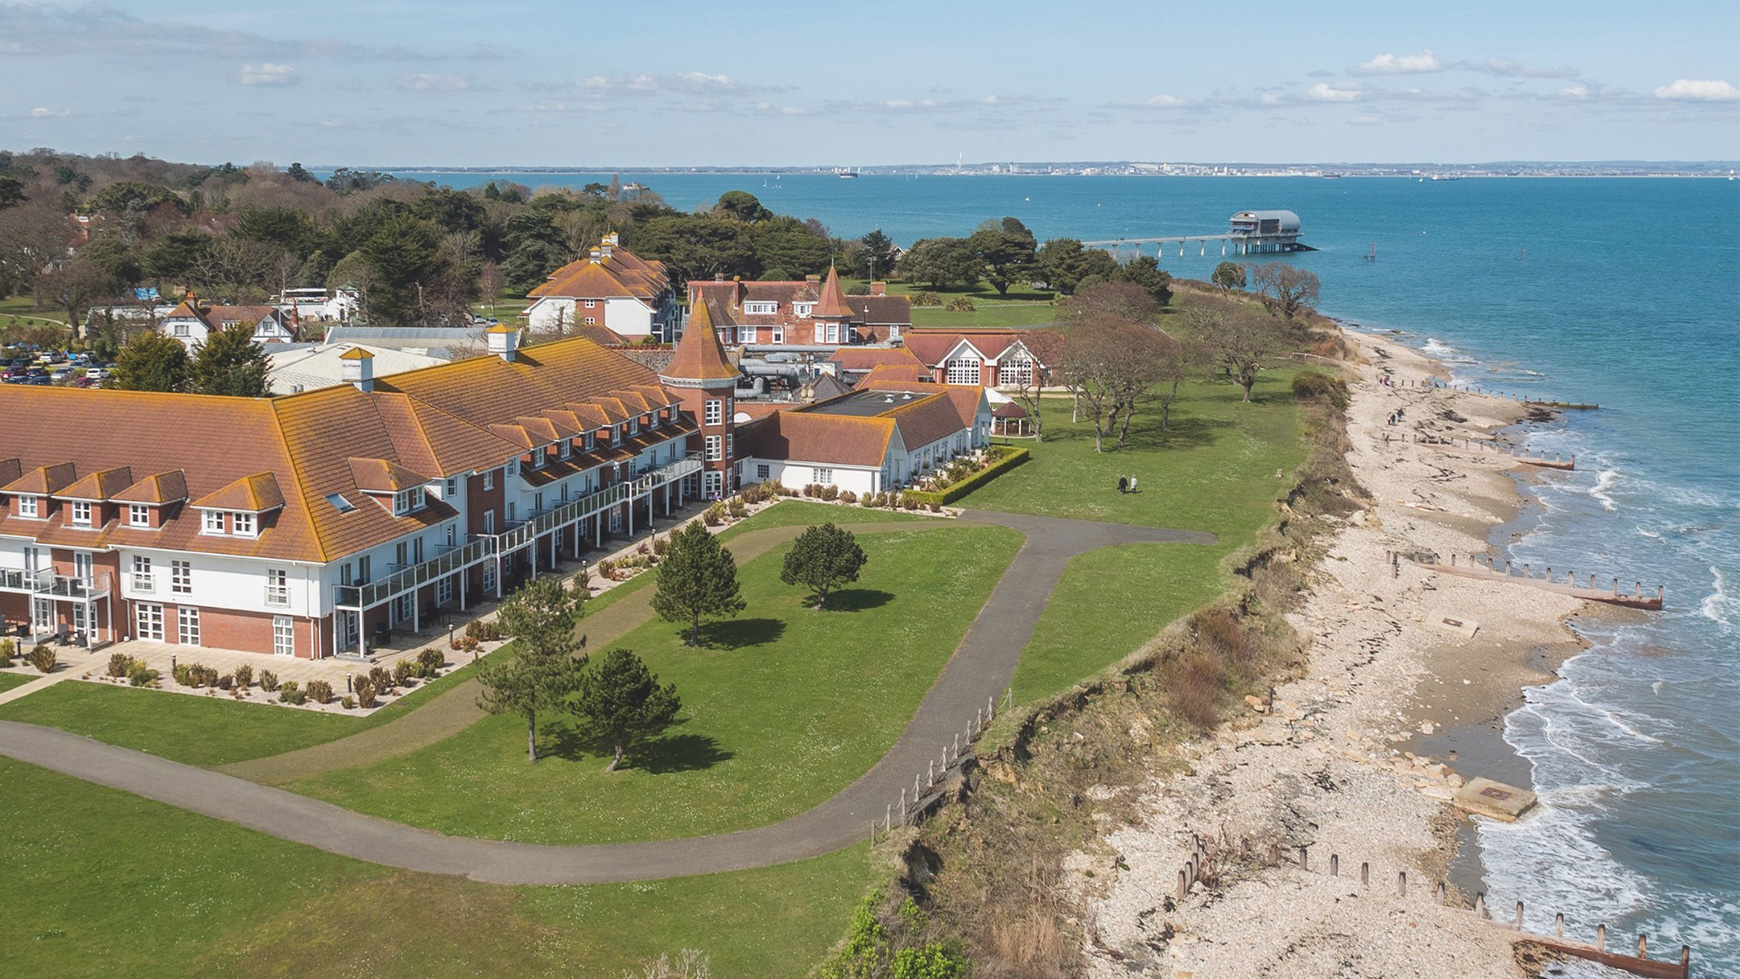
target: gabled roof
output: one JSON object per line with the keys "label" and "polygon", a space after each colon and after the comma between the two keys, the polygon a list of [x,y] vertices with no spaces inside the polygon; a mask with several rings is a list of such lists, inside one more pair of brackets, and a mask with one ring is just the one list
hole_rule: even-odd
{"label": "gabled roof", "polygon": [[18,479],[22,474],[22,465],[20,460],[16,458],[0,460],[0,486],[4,486]]}
{"label": "gabled roof", "polygon": [[429,478],[389,460],[362,458],[350,458],[348,462],[357,488],[367,493],[393,493],[430,482]]}
{"label": "gabled roof", "polygon": [[128,467],[120,467],[93,472],[55,494],[58,498],[85,501],[107,501],[116,493],[123,491],[134,483]]}
{"label": "gabled roof", "polygon": [[912,324],[910,298],[904,295],[846,295],[844,300],[854,313],[854,318],[873,325],[898,325],[904,328]]}
{"label": "gabled roof", "polygon": [[617,245],[615,235],[606,235],[599,249],[589,256],[570,263],[554,271],[549,278],[527,293],[532,298],[557,297],[583,299],[600,299],[628,297],[650,302],[670,288],[668,273],[662,262],[643,259]]}
{"label": "gabled roof", "polygon": [[851,319],[855,312],[846,302],[836,269],[831,266],[822,286],[818,303],[812,311],[812,316],[825,319]]}
{"label": "gabled roof", "polygon": [[710,303],[704,300],[696,304],[685,332],[676,347],[672,361],[660,376],[670,382],[693,382],[733,380],[739,375],[739,370],[731,364],[720,341],[711,316]]}
{"label": "gabled roof", "polygon": [[4,486],[0,486],[0,492],[40,495],[51,495],[76,482],[76,466],[72,461],[49,465],[45,465],[24,473]]}
{"label": "gabled roof", "polygon": [[259,513],[284,506],[285,500],[279,488],[275,475],[270,472],[261,472],[242,477],[192,503],[195,508],[251,512]]}
{"label": "gabled roof", "polygon": [[830,361],[845,371],[866,371],[884,365],[920,368],[925,366],[912,352],[904,348],[842,347],[833,354]]}
{"label": "gabled roof", "polygon": [[188,496],[185,474],[181,469],[149,475],[114,495],[112,499],[117,502],[157,505],[187,500]]}
{"label": "gabled roof", "polygon": [[931,376],[929,368],[915,363],[907,365],[879,365],[873,368],[859,380],[857,387],[873,386],[870,382],[881,382],[905,385],[928,382]]}
{"label": "gabled roof", "polygon": [[951,353],[963,343],[967,343],[987,361],[998,361],[1011,344],[1020,341],[1025,331],[1014,329],[999,329],[987,328],[964,330],[932,329],[912,329],[904,332],[901,339],[907,348],[926,364],[933,367],[942,365]]}
{"label": "gabled roof", "polygon": [[798,463],[821,463],[875,468],[881,466],[887,458],[891,440],[896,437],[894,419],[887,417],[856,417],[813,414],[800,410],[784,410],[747,424],[738,430],[739,449],[742,456],[785,460]]}

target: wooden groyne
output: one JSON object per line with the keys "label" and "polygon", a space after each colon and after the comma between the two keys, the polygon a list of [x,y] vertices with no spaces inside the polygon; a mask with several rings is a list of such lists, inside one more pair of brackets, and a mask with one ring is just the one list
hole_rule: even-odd
{"label": "wooden groyne", "polygon": [[1533,576],[1531,564],[1524,563],[1518,571],[1511,561],[1505,561],[1501,569],[1494,558],[1471,554],[1466,564],[1461,563],[1458,555],[1453,554],[1447,565],[1436,552],[1405,553],[1392,551],[1388,554],[1393,565],[1403,559],[1438,572],[1469,578],[1506,581],[1587,600],[1647,611],[1661,611],[1664,607],[1666,586],[1658,586],[1656,595],[1650,596],[1641,589],[1641,581],[1634,581],[1634,591],[1628,594],[1621,591],[1619,578],[1612,577],[1610,587],[1599,587],[1597,575],[1590,574],[1588,587],[1577,586],[1575,572],[1565,570],[1563,580],[1557,578],[1551,565],[1546,567],[1542,577]]}
{"label": "wooden groyne", "polygon": [[[1607,925],[1598,924],[1592,944],[1565,939],[1565,915],[1555,914],[1553,936],[1527,932],[1523,924],[1525,908],[1523,901],[1515,902],[1513,918],[1501,922],[1491,916],[1485,892],[1477,893],[1472,908],[1461,908],[1450,904],[1447,884],[1440,881],[1430,890],[1434,904],[1451,913],[1470,913],[1495,927],[1512,933],[1512,944],[1528,943],[1652,979],[1691,979],[1691,948],[1682,944],[1675,959],[1648,959],[1648,935],[1638,934],[1634,954],[1607,950]],[[1199,883],[1209,883],[1219,876],[1218,864],[1230,857],[1256,860],[1268,868],[1296,864],[1300,873],[1325,873],[1330,877],[1342,877],[1342,855],[1333,853],[1314,872],[1308,846],[1296,846],[1285,852],[1278,843],[1270,842],[1265,853],[1252,853],[1249,839],[1240,839],[1235,847],[1228,842],[1215,846],[1195,833],[1191,853],[1177,872],[1174,899],[1181,904]],[[1358,865],[1360,886],[1376,893],[1389,891],[1388,883],[1373,884],[1373,864],[1367,860]],[[1409,901],[1410,884],[1406,870],[1397,870],[1395,877],[1394,899]],[[1353,863],[1346,863],[1351,881]],[[1414,894],[1425,893],[1417,885]]]}
{"label": "wooden groyne", "polygon": [[1599,410],[1599,404],[1541,399],[1513,392],[1498,391],[1478,386],[1449,384],[1435,379],[1392,379],[1388,386],[1399,389],[1445,390],[1513,401],[1524,406],[1568,410]]}
{"label": "wooden groyne", "polygon": [[[1537,451],[1532,457],[1526,450],[1519,452],[1502,448],[1495,444],[1464,438],[1459,441],[1455,437],[1421,436],[1407,431],[1395,437],[1399,441],[1435,450],[1479,455],[1484,457],[1499,456],[1513,462],[1543,468],[1565,471],[1574,471],[1576,459],[1574,454],[1567,458],[1556,452],[1550,460],[1546,458],[1544,451]],[[1384,438],[1385,443],[1391,442],[1391,436],[1386,432]]]}

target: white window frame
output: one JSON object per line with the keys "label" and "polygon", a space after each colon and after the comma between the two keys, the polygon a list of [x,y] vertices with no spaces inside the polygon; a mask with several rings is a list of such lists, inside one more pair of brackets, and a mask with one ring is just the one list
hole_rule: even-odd
{"label": "white window frame", "polygon": [[724,457],[724,446],[722,436],[714,435],[705,436],[705,460],[710,461],[721,461]]}
{"label": "white window frame", "polygon": [[770,328],[770,334],[769,343],[778,345],[784,342],[785,333],[783,326],[775,326]]}
{"label": "white window frame", "polygon": [[295,657],[295,640],[294,621],[293,617],[284,615],[274,615],[273,620],[273,655]]}
{"label": "white window frame", "polygon": [[150,521],[150,506],[143,504],[129,504],[129,525],[135,527],[149,527]]}
{"label": "white window frame", "polygon": [[798,318],[808,318],[811,316],[814,304],[812,303],[794,303],[793,307],[794,313]]}
{"label": "white window frame", "polygon": [[980,361],[964,359],[953,359],[946,362],[946,375],[947,383],[954,385],[978,385],[982,378],[982,365]]}
{"label": "white window frame", "polygon": [[585,299],[583,302],[585,308],[591,309],[596,307],[597,299]]}
{"label": "white window frame", "polygon": [[482,587],[485,592],[493,591],[496,587],[497,576],[495,566],[490,563],[483,564],[482,579]]}
{"label": "white window frame", "polygon": [[452,576],[444,576],[436,581],[436,605],[444,605],[449,604],[453,601],[455,593]]}
{"label": "white window frame", "polygon": [[39,497],[33,495],[19,495],[18,500],[18,511],[21,518],[40,519]]}
{"label": "white window frame", "polygon": [[819,344],[825,342],[825,337],[826,325],[820,322],[816,322],[814,329],[814,341]]}
{"label": "white window frame", "polygon": [[446,501],[451,502],[457,498],[458,488],[458,479],[455,477],[449,477],[445,479],[443,496]]}
{"label": "white window frame", "polygon": [[258,533],[257,515],[251,512],[239,511],[231,513],[232,532],[235,536],[246,537],[257,537]]}
{"label": "white window frame", "polygon": [[814,467],[814,479],[817,484],[825,486],[834,485],[834,474],[832,468],[822,467]]}
{"label": "white window frame", "polygon": [[201,535],[221,535],[225,534],[223,513],[221,511],[203,510],[202,517]]}
{"label": "white window frame", "polygon": [[268,606],[277,607],[287,607],[290,603],[290,598],[287,580],[287,570],[278,568],[267,568],[265,575],[266,579],[265,590],[265,601]]}
{"label": "white window frame", "polygon": [[754,301],[756,302],[745,302],[742,309],[746,315],[778,315],[778,302]]}
{"label": "white window frame", "polygon": [[757,328],[753,325],[745,325],[739,328],[739,336],[742,343],[748,344],[757,342]]}
{"label": "white window frame", "polygon": [[191,562],[175,560],[171,562],[171,592],[175,594],[192,594],[192,571]]}
{"label": "white window frame", "polygon": [[531,468],[534,470],[540,469],[545,465],[546,457],[546,448],[542,446],[533,447],[531,454]]}
{"label": "white window frame", "polygon": [[495,509],[482,510],[483,524],[483,533],[487,535],[493,535],[495,532]]}
{"label": "white window frame", "polygon": [[707,425],[718,425],[723,424],[724,416],[724,401],[720,399],[709,399],[704,402],[704,412],[703,423]]}
{"label": "white window frame", "polygon": [[200,622],[199,607],[188,605],[178,606],[177,622],[178,626],[177,641],[178,645],[195,646],[200,646]]}
{"label": "white window frame", "polygon": [[88,501],[71,501],[71,521],[74,526],[88,528],[92,526],[93,514],[93,505]]}
{"label": "white window frame", "polygon": [[760,462],[757,466],[757,480],[764,481],[770,478],[770,464]]}
{"label": "white window frame", "polygon": [[584,451],[591,452],[595,450],[596,442],[596,437],[594,432],[585,432],[583,441]]}
{"label": "white window frame", "polygon": [[483,490],[488,491],[495,489],[495,469],[490,469],[483,472]]}
{"label": "white window frame", "polygon": [[164,642],[164,608],[161,603],[135,603],[135,638]]}
{"label": "white window frame", "polygon": [[723,496],[723,473],[715,470],[707,470],[702,472],[702,492],[704,498],[709,499]]}

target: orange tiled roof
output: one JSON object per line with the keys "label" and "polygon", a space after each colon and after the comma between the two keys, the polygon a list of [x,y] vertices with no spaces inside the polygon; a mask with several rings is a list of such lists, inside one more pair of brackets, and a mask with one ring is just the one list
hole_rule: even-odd
{"label": "orange tiled roof", "polygon": [[18,479],[22,474],[22,465],[19,459],[14,458],[0,460],[0,487],[8,484]]}
{"label": "orange tiled roof", "polygon": [[835,268],[831,267],[822,286],[819,302],[812,312],[813,316],[820,318],[833,318],[850,319],[855,312],[846,304],[844,294]]}
{"label": "orange tiled roof", "polygon": [[274,474],[269,471],[244,476],[215,491],[193,502],[195,508],[241,511],[258,513],[282,507],[285,501]]}
{"label": "orange tiled roof", "polygon": [[349,463],[357,488],[365,492],[382,493],[392,493],[428,483],[431,479],[387,459],[349,458]]}
{"label": "orange tiled roof", "polygon": [[668,274],[662,262],[643,259],[611,242],[608,235],[604,244],[611,253],[593,255],[571,262],[552,273],[549,278],[527,293],[532,298],[552,297],[597,299],[627,296],[646,301],[654,300],[670,287]]}
{"label": "orange tiled roof", "polygon": [[112,496],[115,502],[138,503],[157,505],[187,500],[188,496],[185,475],[180,469],[148,476]]}
{"label": "orange tiled roof", "polygon": [[879,468],[886,459],[890,442],[896,429],[895,420],[887,416],[867,417],[815,414],[799,410],[787,410],[774,413],[738,428],[738,438],[743,456]]}
{"label": "orange tiled roof", "polygon": [[660,376],[670,380],[691,382],[736,379],[740,370],[731,364],[720,341],[713,322],[708,302],[702,301],[695,306],[684,334],[676,347],[673,360]]}
{"label": "orange tiled roof", "polygon": [[920,368],[925,367],[912,352],[903,348],[863,348],[841,347],[829,359],[844,371],[867,371],[880,366],[894,366]]}
{"label": "orange tiled roof", "polygon": [[[62,462],[57,464],[44,465],[23,474],[18,478],[0,488],[0,492],[40,495],[51,495],[76,482],[76,465],[72,462]],[[30,416],[10,415],[15,418]]]}
{"label": "orange tiled roof", "polygon": [[131,486],[133,482],[129,468],[121,467],[93,472],[55,494],[58,498],[71,500],[92,501],[105,501],[111,499],[113,495]]}

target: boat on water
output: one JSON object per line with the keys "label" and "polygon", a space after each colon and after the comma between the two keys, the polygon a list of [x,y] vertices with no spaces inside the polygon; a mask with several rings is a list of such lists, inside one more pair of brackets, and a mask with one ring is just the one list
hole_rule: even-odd
{"label": "boat on water", "polygon": [[854,179],[858,178],[860,174],[855,170],[848,168],[843,168],[836,171],[836,175],[841,179]]}

